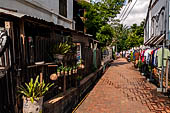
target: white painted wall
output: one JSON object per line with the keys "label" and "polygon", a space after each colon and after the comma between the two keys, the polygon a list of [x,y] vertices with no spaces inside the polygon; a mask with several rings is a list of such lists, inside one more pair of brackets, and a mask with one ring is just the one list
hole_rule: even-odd
{"label": "white painted wall", "polygon": [[23,13],[33,17],[39,18],[45,20],[49,22],[54,22],[56,24],[64,26],[66,28],[74,29],[74,24],[75,22],[73,20],[73,0],[67,0],[67,18],[60,15],[59,14],[59,0],[0,0],[0,7],[5,8],[16,10],[20,13]]}

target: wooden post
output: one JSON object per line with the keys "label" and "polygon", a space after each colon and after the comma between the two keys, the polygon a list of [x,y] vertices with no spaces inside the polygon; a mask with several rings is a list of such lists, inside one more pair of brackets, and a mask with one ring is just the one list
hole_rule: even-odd
{"label": "wooden post", "polygon": [[23,57],[24,61],[23,63],[25,64],[26,57],[26,53],[25,42],[25,32],[24,25],[24,21],[25,20],[21,19],[19,24],[20,26],[20,36],[22,39],[23,49],[24,59]]}
{"label": "wooden post", "polygon": [[64,90],[64,94],[66,91],[66,75],[64,73],[64,89],[63,87]]}
{"label": "wooden post", "polygon": [[42,65],[42,69],[40,73],[40,85],[43,81],[43,75],[44,67],[43,66],[45,65]]}
{"label": "wooden post", "polygon": [[40,75],[40,83],[42,83],[43,79],[43,72],[41,72]]}
{"label": "wooden post", "polygon": [[168,76],[169,66],[169,62],[167,58],[166,63],[166,93],[168,89]]}
{"label": "wooden post", "polygon": [[[11,87],[12,91],[11,89],[12,101],[13,106],[14,104],[14,108],[15,112],[18,112],[18,107],[17,102],[16,103],[15,105],[15,100],[17,101],[17,100],[18,98],[16,93],[14,93],[14,89],[15,90],[17,89],[13,86],[17,85],[17,81],[16,79],[13,79],[17,76],[12,76],[16,74],[15,71],[16,68],[14,64],[15,64],[15,48],[14,37],[13,22],[7,21],[5,21],[5,28],[7,31],[8,36],[10,36],[10,44],[8,49],[7,47],[6,54],[6,64],[4,65],[12,67],[11,68],[9,75],[10,81],[9,81],[12,86],[11,85],[12,89]],[[10,54],[10,59],[9,57]],[[14,84],[15,82],[16,84]]]}

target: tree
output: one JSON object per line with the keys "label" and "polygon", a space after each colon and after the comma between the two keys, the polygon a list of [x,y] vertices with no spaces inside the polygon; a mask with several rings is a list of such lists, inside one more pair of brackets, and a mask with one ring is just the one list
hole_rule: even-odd
{"label": "tree", "polygon": [[143,45],[144,37],[144,22],[143,20],[139,26],[136,25],[138,24],[133,24],[130,28],[127,40],[126,39],[127,48],[129,49],[133,47],[137,47],[141,45]]}
{"label": "tree", "polygon": [[111,25],[107,24],[103,26],[102,26],[97,33],[96,37],[97,39],[98,40],[99,40],[101,46],[107,46],[111,44],[113,35],[114,35],[113,32],[113,27],[112,29]]}
{"label": "tree", "polygon": [[122,51],[127,49],[126,42],[126,41],[128,34],[129,30],[128,32],[128,27],[123,25],[124,24],[116,24],[118,25],[113,27],[114,29],[114,38],[113,36],[114,44],[112,45],[116,45],[118,50],[118,52]]}
{"label": "tree", "polygon": [[82,7],[86,9],[85,18],[86,18],[85,23],[85,25],[87,29],[87,33],[90,34],[91,34],[99,40],[101,45],[103,46],[107,46],[108,45],[112,42],[111,40],[113,36],[112,30],[113,30],[109,23],[115,20],[116,15],[120,13],[120,10],[123,5],[124,1],[125,0],[102,0],[99,2],[88,3],[86,2],[81,2]]}

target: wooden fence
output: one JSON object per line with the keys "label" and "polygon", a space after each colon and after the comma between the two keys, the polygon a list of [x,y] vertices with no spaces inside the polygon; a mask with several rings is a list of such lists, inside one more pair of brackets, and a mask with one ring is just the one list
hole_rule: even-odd
{"label": "wooden fence", "polygon": [[[44,100],[48,100],[50,98],[72,87],[76,87],[76,78],[77,74],[73,74],[73,70],[71,75],[65,76],[61,76],[55,81],[50,80],[50,75],[57,72],[58,65],[52,63],[53,59],[50,56],[50,49],[52,45],[67,39],[65,39],[63,33],[58,33],[52,29],[48,27],[44,27],[36,25],[26,21],[24,24],[20,20],[14,19],[15,21],[10,20],[11,25],[8,31],[10,38],[10,43],[6,49],[4,54],[0,58],[0,109],[0,113],[22,113],[22,98],[18,95],[17,91],[17,87],[24,84],[25,82],[29,82],[30,78],[34,78],[41,73],[43,74],[43,80],[46,82],[55,83],[54,87],[51,88],[49,92],[45,95]],[[85,76],[94,71],[93,68],[93,50],[87,47],[82,47],[82,55],[85,65],[85,69],[77,71],[79,75]],[[97,62],[97,66],[100,67],[101,59],[101,53],[99,49],[96,56]],[[46,62],[39,65],[34,64],[37,62]],[[76,59],[70,62],[76,65]],[[25,37],[19,36],[25,32]],[[0,28],[1,26],[1,18],[0,20]],[[21,28],[25,28],[24,32]],[[20,25],[16,24],[20,22]],[[66,79],[66,82],[63,81]]]}

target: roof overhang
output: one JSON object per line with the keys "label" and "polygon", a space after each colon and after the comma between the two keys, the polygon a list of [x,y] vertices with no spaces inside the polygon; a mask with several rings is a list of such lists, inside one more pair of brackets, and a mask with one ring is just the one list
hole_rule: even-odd
{"label": "roof overhang", "polygon": [[146,42],[144,44],[145,46],[149,46],[153,45],[151,46],[155,45],[159,45],[165,38],[165,34],[163,34],[159,36],[155,36],[151,38]]}
{"label": "roof overhang", "polygon": [[27,15],[25,14],[19,13],[17,12],[4,9],[0,8],[0,12],[1,14],[5,14],[10,15],[16,17],[21,18]]}

